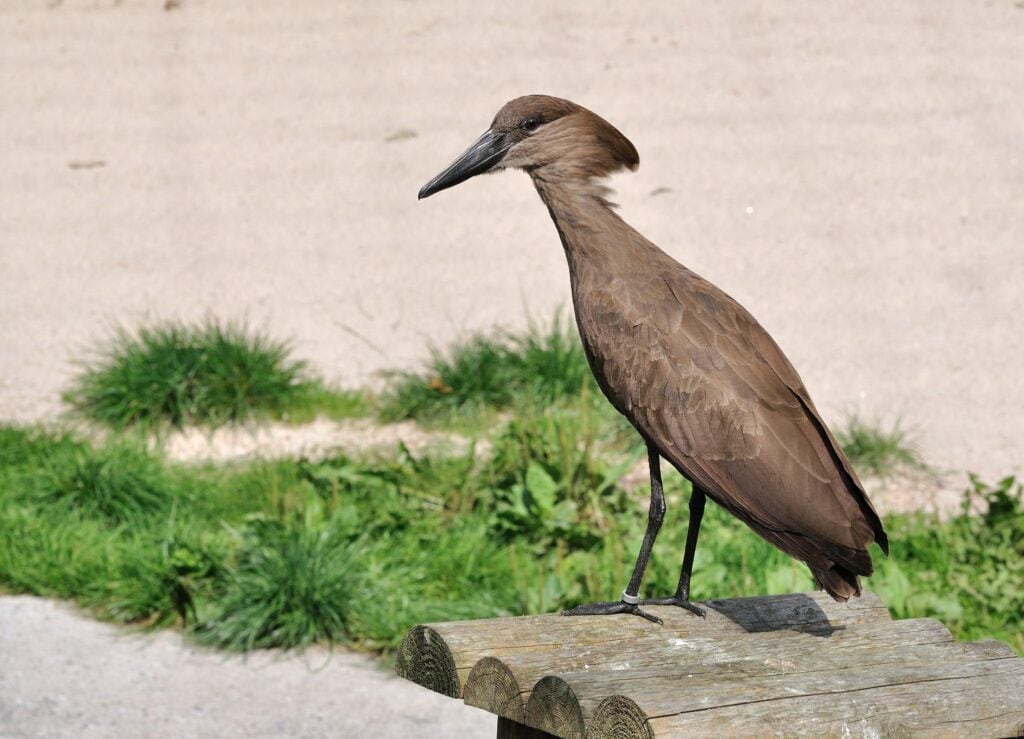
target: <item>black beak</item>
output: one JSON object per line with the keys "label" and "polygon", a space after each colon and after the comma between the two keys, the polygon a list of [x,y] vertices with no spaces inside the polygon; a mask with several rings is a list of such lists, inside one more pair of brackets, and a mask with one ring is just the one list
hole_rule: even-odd
{"label": "black beak", "polygon": [[487,171],[499,162],[511,147],[513,143],[506,134],[489,130],[481,136],[455,161],[451,165],[421,188],[418,194],[418,199],[422,199],[442,190],[452,187],[472,177]]}

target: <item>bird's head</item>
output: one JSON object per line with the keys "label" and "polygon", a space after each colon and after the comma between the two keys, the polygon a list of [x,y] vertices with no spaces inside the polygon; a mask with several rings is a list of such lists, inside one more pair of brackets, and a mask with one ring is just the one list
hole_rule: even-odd
{"label": "bird's head", "polygon": [[586,179],[606,176],[622,168],[635,169],[639,162],[638,154],[631,142],[612,125],[592,112],[568,100],[544,95],[529,95],[514,99],[503,106],[488,129],[463,154],[419,191],[420,199],[458,184],[476,175],[508,168],[519,168],[541,177],[570,179]]}

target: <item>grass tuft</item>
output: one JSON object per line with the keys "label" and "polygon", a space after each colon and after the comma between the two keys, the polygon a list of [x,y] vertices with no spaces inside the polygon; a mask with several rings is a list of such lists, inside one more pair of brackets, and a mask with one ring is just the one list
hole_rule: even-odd
{"label": "grass tuft", "polygon": [[353,584],[359,578],[353,567],[350,543],[330,528],[316,529],[292,522],[257,519],[245,529],[238,563],[226,576],[222,593],[208,618],[195,632],[203,643],[235,651],[280,647],[302,647],[317,642],[330,643],[347,638],[347,612],[354,600]]}
{"label": "grass tuft", "polygon": [[130,444],[113,442],[97,452],[83,445],[72,453],[51,459],[41,469],[35,481],[36,498],[46,503],[57,504],[82,512],[86,516],[103,519],[112,524],[127,524],[170,509],[173,494],[162,465],[143,449]]}
{"label": "grass tuft", "polygon": [[532,323],[525,333],[517,334],[505,331],[475,335],[443,352],[435,349],[424,373],[398,372],[393,374],[391,385],[381,401],[380,416],[387,421],[410,419],[432,423],[469,423],[489,410],[499,410],[527,402],[547,403],[578,395],[586,387],[595,387],[577,332],[559,315],[547,328]]}
{"label": "grass tuft", "polygon": [[120,329],[92,363],[86,364],[84,370],[63,398],[84,416],[120,431],[134,425],[147,426],[201,424],[214,426],[256,417],[287,418],[291,412],[304,419],[325,407],[330,415],[365,413],[366,405],[355,394],[333,391],[309,375],[306,363],[291,359],[288,344],[271,339],[240,324],[222,324],[209,320],[198,324],[168,323],[139,328],[135,333]]}
{"label": "grass tuft", "polygon": [[837,438],[852,465],[859,474],[865,474],[881,477],[889,476],[901,468],[923,469],[925,466],[918,453],[910,442],[907,435],[896,423],[889,431],[855,416],[849,419],[845,427],[838,431]]}

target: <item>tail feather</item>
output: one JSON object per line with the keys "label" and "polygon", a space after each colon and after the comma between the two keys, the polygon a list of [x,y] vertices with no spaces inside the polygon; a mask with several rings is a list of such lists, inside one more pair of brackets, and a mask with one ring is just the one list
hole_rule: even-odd
{"label": "tail feather", "polygon": [[746,521],[751,528],[770,543],[790,555],[806,563],[818,585],[837,601],[844,602],[851,598],[862,594],[859,576],[870,576],[874,570],[869,551],[841,546],[791,532],[774,531]]}
{"label": "tail feather", "polygon": [[844,602],[852,597],[861,595],[861,588],[858,576],[839,565],[834,565],[827,569],[812,569],[812,573],[818,585],[837,601]]}

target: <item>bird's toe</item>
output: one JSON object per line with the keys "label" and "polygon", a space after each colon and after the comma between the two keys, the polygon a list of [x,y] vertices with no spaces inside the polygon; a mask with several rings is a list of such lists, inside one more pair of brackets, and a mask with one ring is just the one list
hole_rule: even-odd
{"label": "bird's toe", "polygon": [[684,609],[703,619],[706,619],[706,610],[686,599],[675,596],[662,598],[645,599],[640,602],[640,605],[649,606],[653,605],[666,606],[676,606]]}
{"label": "bird's toe", "polygon": [[599,602],[587,604],[583,604],[571,609],[563,611],[561,615],[568,616],[602,615],[625,614],[636,615],[654,623],[663,624],[662,620],[656,616],[645,611],[636,604],[630,604],[623,601],[615,602]]}

